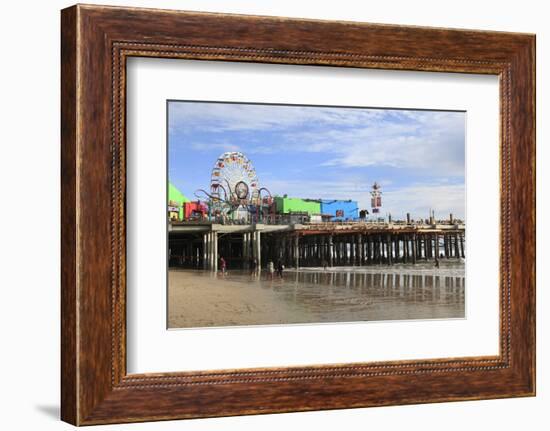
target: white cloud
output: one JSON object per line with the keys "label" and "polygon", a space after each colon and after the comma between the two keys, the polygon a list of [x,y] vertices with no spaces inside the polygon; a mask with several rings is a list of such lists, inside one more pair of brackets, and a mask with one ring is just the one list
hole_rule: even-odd
{"label": "white cloud", "polygon": [[219,150],[223,152],[230,151],[239,151],[240,147],[237,145],[228,142],[212,143],[196,142],[192,142],[189,146],[191,150],[200,151],[209,151],[213,149]]}
{"label": "white cloud", "polygon": [[385,192],[383,196],[383,211],[400,218],[404,217],[403,211],[410,212],[412,217],[416,219],[429,217],[430,210],[434,210],[437,219],[447,219],[452,212],[456,218],[465,219],[465,187],[461,184],[452,185],[446,184],[417,184],[411,186]]}
{"label": "white cloud", "polygon": [[[332,178],[290,179],[279,172],[275,175],[260,175],[260,182],[275,194],[292,193],[295,197],[357,200],[361,208],[370,208],[370,187],[376,179],[383,185],[383,214],[391,213],[394,219],[403,219],[408,211],[414,219],[427,218],[433,208],[437,218],[447,218],[451,211],[458,219],[465,216],[465,184],[456,184],[457,179],[465,176],[465,117],[464,113],[448,112],[330,108],[314,109],[307,107],[277,107],[262,105],[195,103],[172,103],[170,107],[171,146],[170,151],[234,151],[239,150],[251,155],[276,153],[296,157],[307,157],[307,153],[325,154],[323,165],[340,167],[346,177]],[[404,180],[402,171],[394,178],[366,178],[372,167],[391,167],[411,172],[410,185],[395,187]],[[193,132],[209,132],[210,142],[202,136],[195,136]],[[352,172],[367,172],[352,178]],[[367,168],[353,170],[348,168]]]}
{"label": "white cloud", "polygon": [[[418,123],[399,124],[388,122],[380,122],[352,129],[332,130],[322,134],[306,133],[294,135],[292,139],[307,147],[308,143],[335,155],[323,164],[327,166],[362,167],[381,165],[402,168],[413,168],[439,174],[458,176],[464,176],[464,125],[464,116],[455,113],[444,115],[437,113],[429,124],[423,119]],[[422,117],[430,117],[423,113]]]}
{"label": "white cloud", "polygon": [[[184,133],[188,136],[196,131],[220,134],[226,144],[194,144],[194,150],[205,150],[217,145],[222,149],[240,148],[251,154],[292,153],[322,153],[328,155],[324,166],[362,167],[380,165],[401,168],[413,168],[440,175],[464,176],[465,114],[455,112],[342,108],[333,108],[215,103],[182,103],[170,103],[170,125],[172,133]],[[262,132],[272,132],[268,142],[262,139]],[[240,132],[248,132],[245,138]]]}
{"label": "white cloud", "polygon": [[287,128],[308,124],[341,126],[353,126],[362,124],[366,121],[384,117],[384,111],[347,108],[330,108],[283,105],[265,105],[222,103],[172,102],[169,109],[170,119],[170,126],[172,130],[181,129],[188,131],[195,129],[210,132],[239,131],[283,130]]}

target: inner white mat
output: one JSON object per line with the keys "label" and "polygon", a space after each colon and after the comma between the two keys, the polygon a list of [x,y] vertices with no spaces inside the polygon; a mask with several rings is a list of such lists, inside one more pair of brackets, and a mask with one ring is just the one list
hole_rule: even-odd
{"label": "inner white mat", "polygon": [[[382,71],[345,68],[277,65],[164,59],[130,58],[127,64],[127,187],[127,368],[129,373],[320,364],[488,355],[498,355],[499,345],[499,197],[499,85],[497,76],[422,72]],[[346,323],[173,330],[166,330],[166,240],[166,118],[166,99],[278,103],[322,105],[467,110],[466,157],[466,237],[466,319]]]}

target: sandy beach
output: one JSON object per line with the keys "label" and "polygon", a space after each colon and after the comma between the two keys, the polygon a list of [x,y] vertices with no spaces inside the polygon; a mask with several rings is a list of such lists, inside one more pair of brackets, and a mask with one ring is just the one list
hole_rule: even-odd
{"label": "sandy beach", "polygon": [[283,279],[276,277],[272,279],[264,272],[258,276],[252,276],[248,272],[236,270],[223,275],[205,271],[170,269],[168,295],[168,328],[179,328],[281,324],[447,318],[463,318],[465,306],[464,263],[455,262],[444,262],[440,268],[421,264],[412,266],[332,268],[325,270],[321,268],[305,268],[298,271],[286,270]]}

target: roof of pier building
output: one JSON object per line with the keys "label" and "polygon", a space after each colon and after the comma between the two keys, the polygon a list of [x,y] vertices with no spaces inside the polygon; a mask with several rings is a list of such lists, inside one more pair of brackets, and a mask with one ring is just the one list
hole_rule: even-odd
{"label": "roof of pier building", "polygon": [[180,190],[176,188],[173,184],[169,182],[168,199],[169,201],[173,201],[179,203],[179,204],[187,202],[191,202],[190,201],[186,196],[182,194]]}

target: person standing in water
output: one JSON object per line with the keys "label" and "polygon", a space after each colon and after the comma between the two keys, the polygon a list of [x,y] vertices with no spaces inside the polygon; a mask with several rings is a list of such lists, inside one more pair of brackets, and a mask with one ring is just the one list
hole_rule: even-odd
{"label": "person standing in water", "polygon": [[271,280],[273,280],[274,274],[275,269],[274,264],[272,260],[269,260],[267,268],[269,275]]}
{"label": "person standing in water", "polygon": [[277,273],[277,274],[281,279],[283,278],[284,264],[283,266],[282,262],[280,258],[277,263],[277,269],[276,267]]}
{"label": "person standing in water", "polygon": [[222,275],[225,275],[226,271],[226,262],[222,255],[220,258],[220,268]]}
{"label": "person standing in water", "polygon": [[251,276],[255,276],[258,275],[258,263],[256,258],[251,258],[250,261],[250,274]]}

